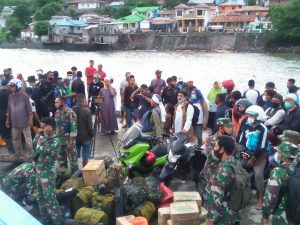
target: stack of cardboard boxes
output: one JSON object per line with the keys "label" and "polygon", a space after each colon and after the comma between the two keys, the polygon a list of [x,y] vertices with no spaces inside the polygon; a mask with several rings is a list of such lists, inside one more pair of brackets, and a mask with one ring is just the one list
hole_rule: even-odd
{"label": "stack of cardboard boxes", "polygon": [[197,225],[201,224],[205,222],[207,216],[207,212],[202,206],[202,201],[200,196],[198,192],[174,192],[174,202],[169,206],[171,207],[161,208],[158,211],[158,225]]}

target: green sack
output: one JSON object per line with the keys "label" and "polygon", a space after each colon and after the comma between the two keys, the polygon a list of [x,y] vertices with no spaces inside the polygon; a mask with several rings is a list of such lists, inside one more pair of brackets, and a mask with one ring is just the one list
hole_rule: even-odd
{"label": "green sack", "polygon": [[114,204],[115,196],[111,194],[108,194],[103,197],[102,202],[101,209],[107,214],[108,218],[109,225],[113,225],[115,221],[115,217],[114,213],[115,209]]}
{"label": "green sack", "polygon": [[87,187],[82,188],[77,195],[77,197],[78,197],[86,204],[90,205],[91,200],[92,196],[92,195],[95,191],[94,187],[90,186],[85,186]]}
{"label": "green sack", "polygon": [[60,189],[67,190],[65,189],[73,188],[78,189],[78,190],[85,186],[83,179],[80,177],[71,177],[71,178],[67,180],[61,185]]}
{"label": "green sack", "polygon": [[79,197],[76,196],[74,197],[70,200],[70,209],[73,217],[74,217],[77,211],[81,208],[86,207],[88,208],[89,206],[89,204],[85,204]]}
{"label": "green sack", "polygon": [[157,204],[161,203],[162,199],[162,192],[159,186],[159,182],[153,177],[148,177],[144,179],[146,180],[145,181],[147,186],[147,200],[148,200],[156,204]]}
{"label": "green sack", "polygon": [[138,206],[140,204],[146,201],[147,199],[146,187],[146,183],[141,181],[141,179],[137,179],[134,181],[130,181],[124,185],[124,195],[127,201],[127,206],[129,210],[134,208]]}
{"label": "green sack", "polygon": [[74,218],[76,222],[81,224],[88,225],[95,225],[98,223],[103,223],[106,225],[108,225],[107,214],[106,216],[105,212],[90,208],[80,208],[76,213],[75,218]]}
{"label": "green sack", "polygon": [[134,216],[141,216],[146,218],[148,222],[150,221],[151,217],[155,214],[156,210],[155,206],[152,202],[148,201],[147,201],[143,203],[134,209],[133,212]]}

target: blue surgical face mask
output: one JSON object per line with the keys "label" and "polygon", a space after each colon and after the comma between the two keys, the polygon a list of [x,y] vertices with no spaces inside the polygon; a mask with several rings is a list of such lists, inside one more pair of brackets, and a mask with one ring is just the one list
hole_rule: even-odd
{"label": "blue surgical face mask", "polygon": [[197,96],[195,95],[191,95],[190,100],[192,101],[196,101],[197,100]]}
{"label": "blue surgical face mask", "polygon": [[180,104],[184,103],[186,99],[184,98],[180,100],[178,98],[178,103]]}
{"label": "blue surgical face mask", "polygon": [[227,93],[227,88],[222,88],[222,92],[225,93]]}
{"label": "blue surgical face mask", "polygon": [[278,153],[276,152],[274,155],[274,159],[275,163],[280,164],[281,162],[278,157]]}
{"label": "blue surgical face mask", "polygon": [[290,109],[292,106],[293,105],[289,102],[285,102],[284,105],[284,106],[286,109]]}

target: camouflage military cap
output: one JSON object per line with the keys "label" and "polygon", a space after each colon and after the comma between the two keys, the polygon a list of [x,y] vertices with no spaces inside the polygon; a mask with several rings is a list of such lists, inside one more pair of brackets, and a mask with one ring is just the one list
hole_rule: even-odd
{"label": "camouflage military cap", "polygon": [[287,158],[295,158],[297,154],[298,150],[298,146],[290,142],[284,141],[279,145],[280,146],[275,147],[275,150],[283,156]]}
{"label": "camouflage military cap", "polygon": [[299,143],[300,139],[300,133],[299,133],[296,131],[289,130],[285,130],[281,136],[278,137],[283,141],[287,141],[292,143],[296,145]]}
{"label": "camouflage military cap", "polygon": [[220,126],[225,126],[231,128],[232,128],[233,124],[232,126],[232,121],[228,118],[220,118],[218,119],[217,120],[217,125]]}

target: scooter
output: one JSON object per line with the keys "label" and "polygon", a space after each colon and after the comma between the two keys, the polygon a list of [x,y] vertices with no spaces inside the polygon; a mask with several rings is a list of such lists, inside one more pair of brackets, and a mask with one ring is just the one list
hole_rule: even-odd
{"label": "scooter", "polygon": [[[201,152],[201,149],[192,144],[188,143],[190,139],[188,135],[182,134],[174,134],[171,138],[171,140],[168,146],[168,158],[167,162],[164,166],[159,176],[160,181],[165,183],[166,186],[169,186],[174,176],[175,172],[179,170],[179,168],[183,170],[190,169],[191,164],[197,163],[197,171],[200,171],[203,169],[206,160],[206,156]],[[196,185],[199,179],[195,179]],[[186,177],[186,171],[183,171],[183,172]],[[196,160],[198,162],[192,162]],[[198,172],[193,173],[198,174]]]}
{"label": "scooter", "polygon": [[136,123],[131,127],[129,128],[122,138],[120,142],[121,147],[119,151],[119,156],[120,164],[123,165],[125,174],[126,174],[131,178],[139,176],[146,176],[150,174],[155,168],[162,167],[166,163],[167,159],[167,143],[161,143],[161,141],[154,137],[145,135],[142,134],[142,124]]}

